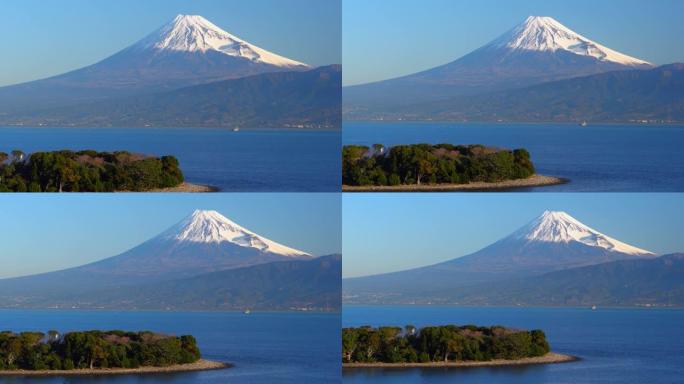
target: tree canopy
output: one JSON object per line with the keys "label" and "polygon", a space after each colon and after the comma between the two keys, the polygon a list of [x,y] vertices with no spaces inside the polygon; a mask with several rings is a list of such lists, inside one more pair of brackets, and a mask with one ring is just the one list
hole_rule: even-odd
{"label": "tree canopy", "polygon": [[35,152],[27,156],[21,151],[15,150],[8,154],[0,151],[0,192],[101,192],[124,191],[145,191],[156,188],[175,187],[182,183],[184,179],[177,159],[172,156],[152,157],[123,151],[109,152],[99,152],[91,150],[75,151],[66,150],[46,152]]}
{"label": "tree canopy", "polygon": [[368,363],[372,362],[391,363],[417,363],[463,361],[486,361],[494,359],[516,359],[546,355],[550,348],[543,331],[539,330],[528,331],[511,329],[499,326],[483,327],[472,325],[459,326],[453,325],[431,326],[418,329],[410,324],[403,328],[399,327],[386,326],[375,328],[368,326],[353,328],[342,328],[342,362],[347,363]]}
{"label": "tree canopy", "polygon": [[379,143],[371,147],[354,145],[344,146],[342,152],[342,168],[343,185],[364,186],[370,185],[387,186],[422,184],[465,184],[471,182],[497,182],[506,180],[526,178],[532,176],[535,170],[530,158],[530,154],[525,149],[507,150],[476,145],[428,144],[398,145],[388,149]]}
{"label": "tree canopy", "polygon": [[40,332],[28,332],[14,333],[10,331],[0,332],[0,370],[61,370],[107,368],[136,368],[142,366],[165,366],[195,362],[201,357],[194,337],[190,335],[176,337],[146,331],[140,332],[129,332],[117,330],[109,331],[87,331],[71,332],[61,335],[57,331],[51,330],[47,334]]}

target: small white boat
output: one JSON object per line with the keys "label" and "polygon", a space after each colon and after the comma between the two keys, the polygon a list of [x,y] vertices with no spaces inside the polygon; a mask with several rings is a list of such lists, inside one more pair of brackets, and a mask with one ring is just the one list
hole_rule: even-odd
{"label": "small white boat", "polygon": [[587,122],[586,121],[582,121],[580,124],[580,126],[585,127],[587,126]]}
{"label": "small white boat", "polygon": [[238,128],[233,128],[232,131],[234,132],[238,132],[241,130]]}
{"label": "small white boat", "polygon": [[590,308],[593,310],[596,310],[597,309],[596,305],[594,305]]}
{"label": "small white boat", "polygon": [[250,314],[252,312],[248,309],[247,309],[242,313],[246,314]]}

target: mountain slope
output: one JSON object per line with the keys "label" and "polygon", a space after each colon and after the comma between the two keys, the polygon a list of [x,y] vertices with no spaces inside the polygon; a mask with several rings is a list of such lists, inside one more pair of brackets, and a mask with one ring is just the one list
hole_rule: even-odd
{"label": "mountain slope", "polygon": [[92,65],[60,75],[27,83],[0,88],[0,115],[49,107],[77,104],[90,101],[180,88],[186,86],[271,72],[311,69],[308,65],[274,54],[230,34],[200,16],[178,15],[174,20],[155,31],[140,41],[105,59]]}
{"label": "mountain slope", "polygon": [[507,121],[542,122],[560,121],[627,122],[653,120],[668,122],[684,122],[684,64],[670,64],[650,70],[641,70],[619,71],[546,83],[525,88],[465,97],[459,97],[444,101],[402,107],[387,111],[386,115],[397,117],[409,115],[418,119],[492,121],[502,120]]}
{"label": "mountain slope", "polygon": [[[96,289],[76,295],[54,295],[48,298],[31,298],[22,302],[21,307],[62,307],[128,309],[163,310],[238,310],[248,309],[267,310],[339,310],[341,305],[341,255],[331,255],[308,260],[280,261],[246,267],[203,274],[189,278],[169,280],[155,283],[145,283],[113,290]],[[0,306],[15,306],[16,302],[0,299]]]}
{"label": "mountain slope", "polygon": [[283,245],[249,231],[214,211],[202,211],[198,210],[175,226],[155,237],[119,255],[78,267],[36,275],[0,280],[0,298],[11,299],[19,297],[25,300],[43,299],[66,295],[75,295],[103,288],[114,289],[130,285],[190,277],[206,273],[279,261],[312,259],[309,254]]}
{"label": "mountain slope", "polygon": [[651,64],[643,60],[632,57],[613,50],[591,40],[569,29],[551,17],[540,17],[530,16],[526,21],[487,45],[491,49],[501,48],[516,51],[568,51],[580,56],[590,57],[603,62],[636,67],[641,66],[650,66]]}
{"label": "mountain slope", "polygon": [[162,27],[131,47],[130,50],[142,50],[197,52],[205,53],[211,51],[221,53],[227,56],[246,59],[252,62],[286,68],[307,68],[306,64],[280,56],[249,43],[225,31],[199,15],[178,15],[172,22]]}
{"label": "mountain slope", "polygon": [[173,127],[177,126],[200,127],[281,127],[295,126],[318,127],[339,127],[341,109],[341,66],[328,66],[305,71],[270,73],[194,86],[166,92],[71,106],[34,110],[28,113],[0,116],[0,123],[10,124],[60,126],[108,126],[125,127],[148,126]]}
{"label": "mountain slope", "polygon": [[468,287],[445,294],[445,292],[435,293],[443,301],[456,302],[467,305],[521,305],[544,306],[570,305],[575,306],[630,306],[639,305],[668,306],[684,306],[684,254],[680,253],[645,259],[622,260],[590,266],[569,269],[523,279],[518,279],[480,286]]}
{"label": "mountain slope", "polygon": [[472,254],[429,266],[393,273],[344,280],[344,291],[346,296],[360,301],[392,298],[407,298],[421,296],[427,292],[445,292],[460,287],[546,273],[554,271],[626,259],[653,258],[653,253],[621,242],[599,232],[581,223],[566,213],[546,211],[539,217],[507,237]]}
{"label": "mountain slope", "polygon": [[486,45],[450,63],[411,75],[370,84],[345,87],[344,92],[345,113],[351,118],[360,118],[369,113],[378,113],[387,108],[445,99],[459,95],[469,95],[516,88],[557,80],[618,70],[651,68],[653,64],[615,51],[574,32],[550,17],[537,17],[531,16],[522,23]]}

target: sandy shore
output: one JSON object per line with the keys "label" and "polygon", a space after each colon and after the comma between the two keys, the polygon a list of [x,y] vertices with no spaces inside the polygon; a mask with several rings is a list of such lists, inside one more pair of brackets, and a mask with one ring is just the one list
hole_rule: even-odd
{"label": "sandy shore", "polygon": [[522,179],[508,180],[500,182],[489,183],[485,182],[473,182],[466,184],[434,184],[412,185],[384,186],[353,186],[343,185],[342,190],[345,192],[440,192],[463,191],[508,190],[518,188],[555,185],[567,183],[567,179],[550,176],[540,175],[536,174],[528,178]]}
{"label": "sandy shore", "polygon": [[218,188],[211,186],[195,184],[184,182],[176,187],[165,188],[157,189],[153,189],[148,192],[186,192],[193,193],[214,192],[218,192],[219,190]]}
{"label": "sandy shore", "polygon": [[342,368],[441,368],[446,367],[451,368],[474,367],[526,365],[543,364],[562,363],[580,360],[577,357],[550,352],[544,356],[511,360],[470,361],[464,362],[454,362],[406,363],[344,363]]}
{"label": "sandy shore", "polygon": [[194,363],[174,365],[163,367],[142,367],[130,369],[123,368],[101,369],[50,370],[0,370],[0,376],[79,376],[102,375],[148,374],[159,373],[185,372],[211,370],[230,368],[232,365],[225,363],[201,359]]}

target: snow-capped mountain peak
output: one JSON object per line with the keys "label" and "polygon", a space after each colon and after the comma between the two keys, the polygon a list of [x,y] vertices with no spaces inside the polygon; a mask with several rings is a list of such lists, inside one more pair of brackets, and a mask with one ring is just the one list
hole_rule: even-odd
{"label": "snow-capped mountain peak", "polygon": [[249,43],[225,31],[200,15],[178,15],[170,22],[151,34],[136,45],[137,48],[157,50],[161,51],[194,52],[205,53],[211,51],[218,52],[230,56],[243,58],[254,62],[268,64],[280,67],[290,68],[308,68],[308,65],[273,53]]}
{"label": "snow-capped mountain peak", "polygon": [[245,228],[230,220],[216,211],[210,210],[196,210],[189,216],[162,234],[162,238],[179,242],[204,243],[218,243],[227,242],[244,247],[255,248],[262,252],[266,252],[285,256],[298,257],[310,255],[302,251],[288,247],[261,236]]}
{"label": "snow-capped mountain peak", "polygon": [[655,254],[649,251],[635,247],[612,238],[589,227],[574,218],[565,212],[557,211],[545,211],[542,215],[514,234],[515,238],[521,239],[531,242],[545,242],[564,243],[577,242],[594,247],[598,247],[611,251],[634,255],[641,255],[646,256]]}
{"label": "snow-capped mountain peak", "polygon": [[514,51],[518,50],[535,51],[548,51],[555,52],[560,50],[570,52],[578,55],[592,57],[600,61],[616,63],[629,66],[653,66],[649,62],[620,53],[591,40],[573,31],[551,17],[530,16],[522,23],[492,42],[489,47],[502,48]]}

